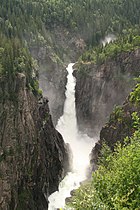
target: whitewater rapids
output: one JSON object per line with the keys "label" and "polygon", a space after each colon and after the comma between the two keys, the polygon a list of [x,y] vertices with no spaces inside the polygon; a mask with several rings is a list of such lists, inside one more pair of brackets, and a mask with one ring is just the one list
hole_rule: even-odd
{"label": "whitewater rapids", "polygon": [[67,74],[66,96],[66,100],[65,100],[63,116],[59,119],[56,129],[61,133],[64,139],[64,141],[70,145],[73,155],[72,172],[68,173],[68,174],[62,181],[59,186],[59,191],[54,192],[49,198],[49,210],[55,210],[60,208],[65,209],[65,201],[66,197],[70,197],[70,192],[74,189],[78,188],[80,184],[80,182],[86,179],[86,170],[89,164],[89,155],[93,147],[94,147],[95,141],[87,136],[88,135],[83,134],[78,131],[76,116],[75,103],[75,90],[76,80],[73,75],[73,63],[72,63],[68,65],[67,69],[68,75]]}

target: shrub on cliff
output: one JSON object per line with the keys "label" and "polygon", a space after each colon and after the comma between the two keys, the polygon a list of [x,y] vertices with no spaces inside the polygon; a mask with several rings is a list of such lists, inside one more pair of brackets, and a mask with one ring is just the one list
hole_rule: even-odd
{"label": "shrub on cliff", "polygon": [[129,139],[130,143],[128,145],[128,139],[126,139],[127,145],[122,147],[121,144],[118,144],[115,149],[115,152],[110,154],[106,159],[106,164],[101,164],[96,172],[94,172],[91,183],[87,185],[80,187],[76,192],[71,201],[69,205],[75,209],[81,210],[85,209],[90,210],[108,210],[112,209],[116,210],[125,209],[138,210],[140,205],[140,146],[140,130],[137,130],[131,139]]}
{"label": "shrub on cliff", "polygon": [[135,105],[136,105],[140,104],[140,83],[138,83],[134,90],[134,92],[133,90],[130,94],[130,102],[135,103]]}

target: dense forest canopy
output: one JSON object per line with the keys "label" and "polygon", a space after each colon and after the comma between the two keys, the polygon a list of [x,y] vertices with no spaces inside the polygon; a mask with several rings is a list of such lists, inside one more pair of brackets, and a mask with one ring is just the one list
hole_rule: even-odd
{"label": "dense forest canopy", "polygon": [[117,34],[124,33],[126,29],[139,24],[140,20],[140,1],[138,0],[86,0],[85,1],[81,0],[77,1],[71,0],[42,0],[38,1],[34,0],[6,0],[4,1],[0,0],[0,23],[1,31],[9,37],[14,36],[18,36],[22,38],[30,35],[38,32],[43,34],[43,29],[44,27],[48,29],[55,26],[60,25],[67,27],[70,31],[75,31],[81,34],[90,45],[94,45],[99,42],[102,37],[109,33],[113,33]]}
{"label": "dense forest canopy", "polygon": [[102,64],[106,60],[110,58],[113,59],[115,59],[120,53],[125,52],[130,52],[139,48],[140,46],[140,31],[135,29],[136,30],[130,30],[126,32],[129,34],[122,35],[116,38],[116,40],[109,42],[111,43],[106,43],[104,46],[101,42],[98,46],[91,48],[83,53],[79,58],[79,64],[84,63],[89,63]]}
{"label": "dense forest canopy", "polygon": [[38,95],[39,93],[40,95],[39,85],[37,79],[38,72],[37,71],[38,66],[36,62],[32,57],[29,51],[24,45],[19,38],[8,38],[3,35],[0,35],[0,41],[1,39],[0,46],[0,77],[3,76],[8,79],[9,95],[10,99],[15,100],[14,96],[15,88],[14,82],[15,78],[18,73],[23,73],[26,77],[26,86],[32,90],[34,94]]}
{"label": "dense forest canopy", "polygon": [[[139,32],[140,14],[140,0],[81,0],[77,1],[71,0],[39,0],[41,1],[33,0],[0,0],[0,53],[0,75],[4,74],[10,77],[16,73],[21,71],[27,74],[27,81],[31,81],[32,73],[31,68],[34,68],[32,64],[32,59],[28,49],[29,49],[31,45],[35,44],[43,45],[47,43],[46,35],[48,31],[56,27],[61,26],[66,29],[71,33],[76,33],[86,41],[88,51],[83,54],[80,59],[84,62],[92,62],[101,63],[108,57],[113,57],[122,51],[129,51],[139,46],[140,42]],[[113,43],[105,47],[99,44],[101,41],[109,32],[120,38]]]}
{"label": "dense forest canopy", "polygon": [[[102,62],[109,56],[113,56],[123,50],[132,50],[133,47],[139,46],[139,35],[140,9],[140,0],[81,0],[77,1],[71,0],[39,0],[41,1],[33,0],[0,0],[0,29],[1,27],[0,36],[1,46],[0,55],[0,74],[4,73],[8,75],[8,72],[13,75],[21,70],[20,68],[26,69],[26,74],[31,77],[31,70],[29,66],[31,62],[31,57],[28,48],[33,44],[42,44],[46,43],[46,32],[60,25],[72,33],[78,33],[86,42],[87,46],[91,49],[81,57],[82,61],[87,61]],[[104,48],[100,46],[93,51],[92,47],[97,46],[107,33],[112,33],[119,37],[127,35],[127,38],[121,38],[113,44]],[[18,47],[25,50],[16,50],[18,44]],[[15,59],[19,61],[15,63]],[[27,64],[29,68],[26,68]]]}

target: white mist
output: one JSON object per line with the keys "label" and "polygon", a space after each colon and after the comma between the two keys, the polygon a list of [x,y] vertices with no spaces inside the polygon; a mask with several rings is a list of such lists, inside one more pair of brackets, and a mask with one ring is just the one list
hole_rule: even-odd
{"label": "white mist", "polygon": [[101,42],[103,45],[104,47],[107,43],[108,45],[111,41],[112,42],[116,40],[116,36],[113,34],[107,34],[109,35],[105,36],[104,40],[101,40]]}
{"label": "white mist", "polygon": [[64,141],[70,145],[73,155],[73,162],[72,164],[73,172],[68,173],[68,175],[62,181],[59,186],[59,191],[56,192],[52,194],[49,198],[49,210],[55,210],[58,208],[64,208],[65,206],[65,198],[70,196],[70,191],[79,187],[81,181],[83,181],[86,177],[86,170],[88,166],[89,162],[89,155],[95,143],[95,141],[84,134],[82,134],[78,131],[77,124],[75,106],[75,87],[76,81],[72,74],[73,72],[73,63],[70,63],[67,68],[68,74],[67,79],[66,94],[66,98],[64,106],[64,111],[63,115],[59,120],[57,125],[56,128],[62,135],[64,139]]}

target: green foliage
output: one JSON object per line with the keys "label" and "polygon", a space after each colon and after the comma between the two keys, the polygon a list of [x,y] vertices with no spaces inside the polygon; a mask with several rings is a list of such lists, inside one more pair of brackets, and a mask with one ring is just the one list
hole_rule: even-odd
{"label": "green foliage", "polygon": [[91,49],[85,52],[84,53],[79,59],[79,62],[81,62],[81,61],[85,63],[89,62],[98,64],[102,64],[106,60],[110,58],[111,58],[115,59],[120,53],[125,52],[129,52],[136,49],[140,47],[140,39],[139,30],[135,31],[135,34],[132,34],[131,30],[128,30],[127,34],[119,36],[117,39],[112,42],[109,43],[104,46],[101,44],[95,48],[91,48]]}
{"label": "green foliage", "polygon": [[134,129],[138,130],[140,126],[140,117],[139,117],[137,112],[133,112],[132,114],[133,126]]}
{"label": "green foliage", "polygon": [[138,83],[140,83],[140,77],[136,77],[136,78],[133,79]]}
{"label": "green foliage", "polygon": [[30,84],[30,88],[34,94],[34,95],[38,96],[36,95],[41,96],[42,95],[42,91],[43,90],[39,89],[39,84],[38,80],[34,79],[32,79]]}
{"label": "green foliage", "polygon": [[1,76],[5,76],[8,80],[9,89],[10,93],[10,96],[9,96],[11,100],[15,100],[16,98],[16,93],[14,89],[14,81],[17,74],[18,73],[23,73],[26,77],[26,86],[29,87],[30,87],[34,94],[39,95],[41,94],[41,90],[39,90],[39,85],[37,79],[37,65],[34,59],[32,58],[30,53],[28,49],[24,47],[24,45],[18,38],[14,38],[10,39],[2,35],[0,37],[1,40],[0,45],[0,74]]}
{"label": "green foliage", "polygon": [[98,163],[99,165],[108,166],[108,164],[110,160],[110,156],[112,152],[112,151],[109,146],[105,144],[105,141],[102,145],[101,152],[100,150],[100,155],[98,161]]}
{"label": "green foliage", "polygon": [[117,121],[118,122],[122,122],[123,120],[124,115],[124,111],[122,107],[120,106],[115,106],[113,111],[110,116],[109,122],[113,122]]}
{"label": "green foliage", "polygon": [[[6,37],[1,35],[0,40],[1,38],[0,47],[0,58],[1,70],[2,68],[1,74],[9,76],[14,75],[15,75],[16,72],[26,72],[28,75],[30,70],[31,73],[32,62],[30,54],[26,48],[24,48],[20,40],[16,38],[11,39],[7,39]],[[27,72],[28,70],[28,73]]]}
{"label": "green foliage", "polygon": [[[6,0],[4,1],[0,0],[0,25],[1,31],[8,37],[13,37],[17,36],[21,39],[26,38],[29,40],[34,40],[34,39],[38,42],[43,44],[45,40],[44,26],[48,28],[56,27],[57,25],[61,25],[68,28],[69,30],[80,33],[82,35],[89,45],[94,45],[98,44],[105,35],[109,33],[121,34],[126,32],[128,28],[130,28],[133,26],[139,25],[140,15],[140,0],[129,0],[125,1],[121,0],[81,0],[77,1],[71,0],[39,0],[41,1],[33,0],[11,0]],[[136,44],[140,42],[139,38],[135,40]]]}
{"label": "green foliage", "polygon": [[[100,210],[98,209],[102,209],[103,205],[101,201],[101,200],[96,197],[96,192],[94,188],[92,186],[90,182],[86,184],[83,184],[80,188],[76,190],[74,195],[73,196],[71,200],[68,204],[68,207],[72,207],[70,208],[78,210],[84,210],[82,209],[87,210],[97,210],[96,205],[97,204],[99,208],[97,209]],[[93,196],[94,194],[94,198]]]}
{"label": "green foliage", "polygon": [[[91,62],[99,64],[105,61],[109,57],[116,57],[117,54],[123,51],[129,51],[136,48],[140,45],[139,27],[140,13],[140,1],[136,0],[129,0],[125,1],[119,0],[98,0],[81,0],[77,1],[71,0],[43,0],[39,1],[35,0],[12,0],[7,0],[3,1],[0,1],[0,23],[1,33],[10,38],[9,42],[17,37],[28,45],[30,42],[30,45],[38,44],[42,46],[47,43],[47,38],[46,31],[54,27],[61,25],[67,28],[73,32],[81,35],[87,43],[89,50],[79,58],[84,62]],[[12,74],[15,71],[23,71],[26,67],[26,57],[22,51],[13,65],[10,60],[13,56],[13,51],[10,46],[5,47],[4,53],[5,55],[5,67],[0,61],[0,75],[5,71],[9,72],[12,66]],[[104,47],[101,45],[93,50],[91,46],[97,46],[100,42],[108,33],[114,33],[119,39]],[[55,60],[60,63],[59,58],[54,56]],[[0,58],[3,51],[3,46],[0,50]],[[4,39],[0,36],[0,44]]]}
{"label": "green foliage", "polygon": [[140,84],[139,82],[136,86],[136,87],[130,94],[130,99],[129,97],[130,102],[137,104],[135,105],[140,105]]}
{"label": "green foliage", "polygon": [[[96,210],[108,210],[112,209],[116,210],[125,209],[138,210],[140,205],[140,199],[139,201],[140,193],[140,181],[139,183],[140,177],[140,130],[138,130],[130,140],[130,144],[124,147],[122,147],[119,143],[116,147],[115,152],[109,155],[108,158],[107,164],[99,166],[99,169],[95,172],[93,174],[92,180],[90,184],[83,187],[76,191],[76,195],[72,199],[69,205],[75,209]],[[83,203],[84,200],[84,205]]]}

